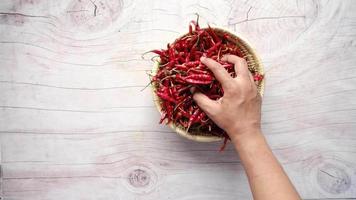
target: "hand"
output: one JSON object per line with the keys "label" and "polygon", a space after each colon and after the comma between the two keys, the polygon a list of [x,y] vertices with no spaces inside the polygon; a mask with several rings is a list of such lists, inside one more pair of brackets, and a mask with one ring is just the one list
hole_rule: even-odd
{"label": "hand", "polygon": [[201,62],[207,66],[213,73],[222,86],[224,91],[224,96],[216,101],[210,99],[202,93],[196,92],[193,97],[198,105],[218,126],[227,132],[233,142],[237,140],[239,136],[245,133],[254,132],[251,130],[260,130],[261,108],[261,97],[257,90],[256,84],[254,82],[252,75],[248,69],[246,61],[242,58],[232,55],[225,55],[222,60],[234,64],[235,71],[237,75],[237,78],[232,78],[224,68],[217,62],[209,58],[201,57]]}

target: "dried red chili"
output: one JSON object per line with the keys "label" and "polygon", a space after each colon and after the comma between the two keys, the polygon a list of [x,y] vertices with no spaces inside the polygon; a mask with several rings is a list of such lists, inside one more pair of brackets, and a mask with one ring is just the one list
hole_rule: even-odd
{"label": "dried red chili", "polygon": [[[241,57],[243,55],[239,48],[234,43],[230,41],[230,36],[225,33],[219,35],[214,29],[209,26],[206,28],[200,28],[198,20],[189,22],[189,33],[176,40],[173,44],[167,44],[167,49],[155,50],[150,51],[159,56],[160,61],[157,73],[152,78],[152,82],[156,87],[156,95],[160,98],[162,107],[162,114],[160,122],[161,124],[165,119],[167,123],[172,122],[185,128],[189,129],[189,133],[207,132],[217,136],[224,137],[224,144],[220,150],[223,150],[229,138],[225,131],[218,127],[197,105],[192,99],[192,95],[189,88],[194,87],[198,90],[212,99],[216,100],[222,97],[224,93],[220,83],[215,78],[210,70],[200,62],[200,57],[204,55],[213,59],[220,63],[228,72],[233,78],[237,75],[234,70],[233,64],[221,61],[221,57],[226,54],[233,54]],[[263,75],[252,71],[253,77],[256,82],[260,82],[264,78]]]}

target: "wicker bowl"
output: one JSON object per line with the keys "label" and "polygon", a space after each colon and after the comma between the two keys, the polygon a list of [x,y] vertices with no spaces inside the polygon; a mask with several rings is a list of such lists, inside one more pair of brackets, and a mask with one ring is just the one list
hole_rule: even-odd
{"label": "wicker bowl", "polygon": [[[252,69],[261,74],[265,74],[264,73],[263,67],[256,53],[250,45],[245,40],[238,36],[222,28],[216,28],[215,26],[214,30],[219,37],[226,33],[230,36],[230,41],[236,44],[241,51],[244,59],[246,59],[249,69]],[[167,125],[178,134],[188,139],[193,140],[199,142],[210,142],[219,141],[223,139],[223,137],[218,137],[214,135],[207,133],[200,132],[198,133],[187,132],[182,126],[174,124],[175,123],[171,122]],[[162,107],[161,104],[161,100],[156,94],[156,85],[152,84],[153,99],[158,110],[161,114]],[[258,86],[258,91],[262,97],[263,96],[264,86],[265,80],[263,79]],[[159,60],[155,60],[155,62],[152,71],[152,75],[155,75],[157,73],[159,65]],[[187,35],[188,33],[181,36],[181,38]]]}

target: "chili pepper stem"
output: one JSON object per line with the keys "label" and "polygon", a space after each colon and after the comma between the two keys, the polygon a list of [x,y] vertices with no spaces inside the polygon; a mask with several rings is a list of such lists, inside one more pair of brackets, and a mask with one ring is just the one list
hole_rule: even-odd
{"label": "chili pepper stem", "polygon": [[176,107],[172,110],[175,111],[176,111],[177,108],[183,103],[185,102],[183,101],[181,102],[175,106]]}
{"label": "chili pepper stem", "polygon": [[147,51],[143,53],[142,52],[141,57],[144,61],[145,60],[144,56],[149,53],[152,53],[152,51]]}
{"label": "chili pepper stem", "polygon": [[[153,50],[150,51],[147,51],[141,54],[141,57],[144,61],[145,59],[145,57],[144,56],[149,53],[155,53],[151,51]],[[158,57],[160,56],[154,56],[153,58]],[[152,60],[152,58],[150,59]]]}
{"label": "chili pepper stem", "polygon": [[195,13],[195,14],[197,17],[196,22],[199,27],[199,17],[200,17],[198,13]]}
{"label": "chili pepper stem", "polygon": [[160,80],[160,84],[161,83],[165,80],[174,76],[175,75],[170,75],[172,76],[167,76]]}
{"label": "chili pepper stem", "polygon": [[188,124],[188,128],[187,126],[186,131],[188,133],[191,126],[191,124]]}
{"label": "chili pepper stem", "polygon": [[218,53],[217,61],[220,61],[220,58],[221,48],[220,46]]}
{"label": "chili pepper stem", "polygon": [[145,89],[153,83],[152,79],[144,88],[139,91],[141,92],[145,90]]}
{"label": "chili pepper stem", "polygon": [[[150,61],[154,63],[157,62],[157,57],[158,58],[160,58],[160,56],[154,56],[149,60],[152,60]],[[154,60],[155,58],[156,60]],[[144,58],[143,57],[143,59],[144,59]]]}

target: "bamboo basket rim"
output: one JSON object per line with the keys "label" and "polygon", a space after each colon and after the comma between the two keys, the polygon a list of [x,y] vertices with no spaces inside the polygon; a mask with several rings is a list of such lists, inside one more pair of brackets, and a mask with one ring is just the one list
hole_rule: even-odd
{"label": "bamboo basket rim", "polygon": [[[238,36],[235,34],[224,28],[218,27],[212,27],[212,29],[217,30],[221,32],[224,32],[230,35],[237,45],[240,45],[246,48],[247,53],[244,57],[247,61],[248,67],[254,67],[260,74],[264,75],[264,69],[256,51],[253,49],[248,41],[240,35]],[[219,141],[223,139],[223,137],[221,137],[210,135],[201,135],[191,134],[181,127],[176,125],[172,122],[166,124],[174,131],[179,135],[190,140],[201,142],[212,142]],[[151,88],[155,105],[158,110],[161,115],[162,113],[161,111],[162,107],[160,104],[161,99],[157,96],[155,91],[156,87],[151,83]],[[265,79],[264,77],[258,86],[258,92],[262,97],[264,93]],[[156,59],[153,66],[152,71],[152,75],[155,75],[158,69],[159,65],[159,61],[160,60]],[[181,38],[187,34],[186,32],[185,34],[181,34],[177,39]],[[201,28],[204,29],[206,28]]]}

